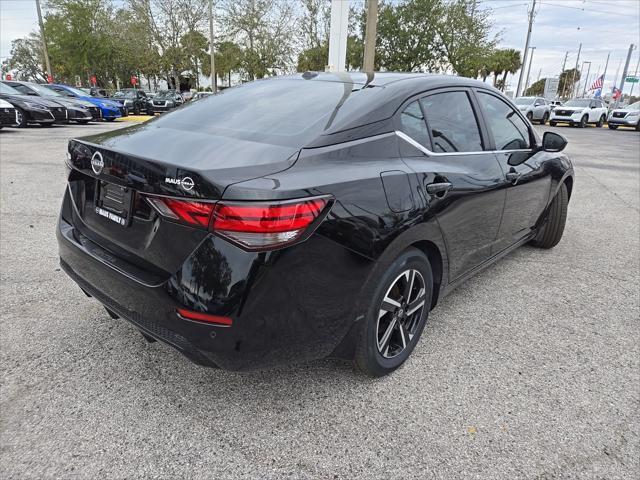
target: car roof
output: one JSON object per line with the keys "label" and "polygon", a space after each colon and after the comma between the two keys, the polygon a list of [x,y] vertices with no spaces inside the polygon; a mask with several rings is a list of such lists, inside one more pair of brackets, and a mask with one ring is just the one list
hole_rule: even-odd
{"label": "car roof", "polygon": [[[282,81],[337,82],[345,84],[345,100],[354,93],[359,92],[365,93],[366,101],[358,101],[356,108],[348,108],[349,112],[348,116],[338,115],[330,127],[325,132],[325,136],[352,128],[384,120],[390,118],[407,98],[436,88],[457,87],[472,87],[499,92],[495,88],[481,81],[459,76],[422,73],[378,72],[306,72],[304,73],[270,78],[263,81]],[[335,110],[344,110],[339,104]]]}

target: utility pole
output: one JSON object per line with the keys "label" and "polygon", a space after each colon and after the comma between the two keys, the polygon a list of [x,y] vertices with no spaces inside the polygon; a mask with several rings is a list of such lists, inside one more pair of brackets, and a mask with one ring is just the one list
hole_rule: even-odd
{"label": "utility pole", "polygon": [[[566,66],[566,64],[568,57],[569,50],[565,54],[560,76],[559,77],[559,82],[562,78],[562,74],[564,73]],[[562,91],[559,92],[559,96],[562,97],[564,96],[564,91],[566,86],[567,85],[563,85]],[[558,94],[556,94],[556,99],[558,96]],[[566,84],[566,80],[565,83]]]}
{"label": "utility pole", "polygon": [[[638,73],[640,65],[640,55],[637,63],[634,75],[634,77],[638,78]],[[631,97],[633,92],[636,81],[635,83],[632,83],[631,88],[629,95],[629,97]]]}
{"label": "utility pole", "polygon": [[521,88],[524,75],[524,70],[528,60],[529,46],[533,23],[535,15],[536,0],[532,0],[532,6],[529,12],[529,21],[527,34],[524,51],[524,57],[516,91],[516,97],[521,96]]}
{"label": "utility pole", "polygon": [[539,75],[538,73],[537,80],[535,81],[539,81],[541,76],[542,66],[539,70]]}
{"label": "utility pole", "polygon": [[575,66],[574,73],[572,77],[571,89],[570,91],[571,95],[569,96],[574,96],[575,87],[576,77],[578,70],[580,55],[581,51],[582,43],[580,43]]}
{"label": "utility pole", "polygon": [[37,13],[39,22],[42,42],[43,50],[43,54],[45,59],[47,72],[47,80],[50,84],[49,78],[53,79],[53,74],[48,53],[47,47],[44,30],[44,26],[41,11],[40,0],[36,0]]}
{"label": "utility pole", "polygon": [[[628,53],[623,71],[622,77],[621,77],[619,89],[621,93],[619,98],[623,98],[623,91],[624,85],[628,71],[629,66],[633,50],[634,50],[634,44],[631,44],[629,48]],[[616,106],[618,105],[619,101],[617,101]]]}
{"label": "utility pole", "polygon": [[584,64],[587,63],[588,63],[588,69],[587,74],[585,78],[584,89],[583,88],[582,98],[584,98],[586,94],[587,88],[587,86],[589,79],[591,65],[591,61],[586,61],[584,62],[583,63],[581,71],[582,69],[583,71]]}
{"label": "utility pole", "polygon": [[372,72],[374,69],[375,49],[377,30],[378,4],[378,0],[367,0],[367,11],[366,26],[365,39],[364,52],[363,71],[368,72]]}
{"label": "utility pole", "polygon": [[214,28],[213,5],[213,0],[209,0],[209,20],[210,46],[211,82],[211,86],[213,94],[217,93],[217,79],[215,71],[215,65],[214,42]]}
{"label": "utility pole", "polygon": [[531,68],[532,64],[534,51],[537,47],[530,47],[531,53],[528,66],[525,84],[524,83],[523,95],[525,94],[529,83],[530,73]]}
{"label": "utility pole", "polygon": [[607,56],[603,74],[603,85],[601,91],[601,93],[604,93],[604,82],[606,81],[606,77],[608,66],[609,61],[610,57],[610,51]]}

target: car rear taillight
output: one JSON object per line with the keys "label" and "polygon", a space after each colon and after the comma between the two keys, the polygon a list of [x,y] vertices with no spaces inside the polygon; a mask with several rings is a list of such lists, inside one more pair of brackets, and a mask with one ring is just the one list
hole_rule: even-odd
{"label": "car rear taillight", "polygon": [[328,210],[331,197],[319,197],[282,201],[252,202],[227,202],[209,203],[171,198],[149,196],[148,200],[162,216],[194,226],[208,229],[215,234],[228,240],[246,250],[255,251],[274,249],[302,240],[310,235]]}
{"label": "car rear taillight", "polygon": [[215,203],[209,203],[163,197],[146,197],[150,202],[162,216],[198,227],[208,228]]}

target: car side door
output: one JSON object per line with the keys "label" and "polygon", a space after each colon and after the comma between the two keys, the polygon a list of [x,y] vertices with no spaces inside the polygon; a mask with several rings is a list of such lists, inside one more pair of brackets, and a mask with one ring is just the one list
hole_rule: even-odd
{"label": "car side door", "polygon": [[505,199],[504,191],[500,190],[503,179],[503,173],[493,153],[484,150],[484,128],[481,124],[469,91],[463,88],[433,91],[405,105],[398,117],[401,154],[406,164],[416,173],[425,204],[425,216],[430,217],[435,215],[446,243],[449,269],[449,280],[452,282],[468,273],[488,259],[498,232]]}
{"label": "car side door", "polygon": [[547,154],[538,148],[535,133],[521,116],[517,110],[498,94],[492,91],[476,89],[475,94],[490,137],[490,144],[503,171],[501,185],[506,194],[505,206],[497,240],[494,247],[494,254],[522,240],[531,234],[549,199],[551,184],[551,173],[545,162],[548,158]]}
{"label": "car side door", "polygon": [[538,97],[534,99],[534,107],[533,118],[537,120],[539,120],[543,118],[544,112],[545,107],[544,100]]}

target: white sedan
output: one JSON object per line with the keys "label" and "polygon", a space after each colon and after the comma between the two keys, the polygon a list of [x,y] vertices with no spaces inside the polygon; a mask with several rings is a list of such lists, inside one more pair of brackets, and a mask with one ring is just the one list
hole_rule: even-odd
{"label": "white sedan", "polygon": [[607,108],[601,100],[597,99],[572,99],[554,109],[551,113],[549,125],[554,126],[559,123],[567,123],[571,125],[576,125],[583,129],[589,123],[594,124],[598,127],[602,127],[606,121],[607,115]]}

